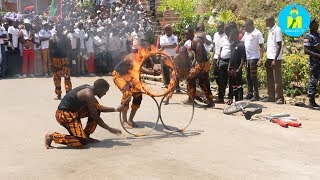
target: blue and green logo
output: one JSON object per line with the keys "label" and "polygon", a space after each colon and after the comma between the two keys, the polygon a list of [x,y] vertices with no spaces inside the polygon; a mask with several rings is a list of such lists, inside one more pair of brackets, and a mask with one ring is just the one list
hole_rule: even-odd
{"label": "blue and green logo", "polygon": [[302,35],[308,30],[310,22],[310,17],[308,12],[303,6],[295,4],[291,4],[282,9],[281,11],[278,18],[279,24],[280,29],[281,27],[282,32],[289,36],[293,37],[297,37]]}

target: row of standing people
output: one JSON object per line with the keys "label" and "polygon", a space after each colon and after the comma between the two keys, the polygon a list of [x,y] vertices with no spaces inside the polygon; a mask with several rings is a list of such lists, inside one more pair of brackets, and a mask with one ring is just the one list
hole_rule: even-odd
{"label": "row of standing people", "polygon": [[[225,26],[221,21],[218,25],[218,32],[215,33],[213,38],[209,35],[204,35],[204,48],[207,52],[208,57],[213,50],[213,55],[210,59],[212,58],[214,75],[218,86],[218,98],[215,102],[220,103],[224,103],[224,98],[227,86],[229,85],[228,104],[232,103],[232,98],[236,95],[235,100],[249,99],[252,101],[260,101],[259,88],[259,80],[257,74],[258,67],[263,64],[264,44],[264,39],[262,34],[259,30],[255,28],[252,20],[247,20],[244,28],[245,32],[243,33],[239,32],[236,23],[230,23]],[[276,24],[273,17],[268,17],[265,24],[270,28],[269,31],[267,43],[267,60],[265,61],[265,65],[267,72],[267,80],[268,96],[261,101],[274,102],[280,105],[284,103],[283,89],[281,69],[282,59],[282,34],[281,30]],[[172,30],[170,26],[166,26],[164,29],[164,34],[159,39],[159,47],[173,58],[177,55],[178,38],[172,34]],[[247,77],[246,77],[248,85],[247,95],[243,97],[242,69],[243,65],[245,67]],[[169,76],[169,71],[163,66],[163,70],[164,88],[168,85],[170,79]],[[191,40],[189,39],[183,44],[187,49],[191,49]],[[238,34],[237,41],[231,38],[231,34]],[[232,31],[237,29],[237,32]],[[179,92],[179,86],[177,90]]]}

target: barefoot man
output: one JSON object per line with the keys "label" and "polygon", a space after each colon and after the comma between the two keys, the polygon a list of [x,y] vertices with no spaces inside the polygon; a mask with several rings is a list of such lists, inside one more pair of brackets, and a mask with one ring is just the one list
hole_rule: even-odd
{"label": "barefoot man", "polygon": [[[121,102],[125,106],[122,112],[123,125],[127,128],[132,128],[136,126],[136,125],[133,121],[133,119],[136,113],[140,106],[142,99],[142,94],[140,90],[136,88],[134,83],[133,82],[133,77],[131,73],[130,75],[130,70],[133,68],[135,59],[135,53],[131,53],[125,57],[124,58],[115,68],[115,69],[112,74],[112,75],[114,82],[119,89],[123,94]],[[147,74],[151,75],[158,76],[161,74],[160,70],[149,69],[142,67],[141,72]],[[127,113],[129,108],[129,103],[131,99],[131,95],[133,97],[129,119],[128,121],[127,117]]]}
{"label": "barefoot man", "polygon": [[[191,53],[189,54],[186,47],[184,46],[183,46],[179,48],[179,52],[173,59],[174,62],[177,67],[178,73],[178,75],[176,87],[176,93],[181,93],[180,86],[179,82],[187,78],[190,72],[191,66],[191,64],[193,57]],[[173,94],[173,92],[171,92],[171,93],[167,95],[165,100],[164,101],[164,105],[170,104],[169,103],[169,101]]]}
{"label": "barefoot man", "polygon": [[188,104],[193,103],[194,100],[196,96],[196,80],[198,79],[200,87],[202,88],[206,96],[208,102],[206,106],[207,107],[214,107],[215,105],[213,101],[213,96],[210,89],[210,86],[208,78],[209,76],[209,72],[211,65],[204,46],[205,34],[205,29],[203,24],[199,24],[196,30],[196,34],[195,38],[194,36],[190,34],[188,38],[191,42],[191,49],[194,53],[194,59],[193,66],[188,77],[187,78],[187,92],[189,96],[189,98],[183,103]]}
{"label": "barefoot man", "polygon": [[[63,144],[68,146],[77,147],[82,147],[88,143],[92,143],[99,142],[98,140],[88,137],[95,131],[97,125],[107,130],[112,133],[117,134],[121,134],[121,131],[117,129],[109,127],[102,119],[100,116],[100,112],[117,112],[121,111],[123,107],[122,105],[117,108],[107,107],[100,105],[95,97],[96,95],[100,98],[104,96],[109,89],[109,83],[103,79],[99,79],[95,81],[93,86],[87,85],[83,85],[73,89],[66,94],[59,105],[56,114],[56,119],[58,123],[67,129],[70,134],[71,135],[67,135],[55,132],[50,134],[46,134],[45,139],[45,145],[47,149],[52,148],[51,143],[53,141],[58,144]],[[88,117],[88,121],[86,126],[83,130],[81,122],[81,118],[86,118],[84,117]]]}

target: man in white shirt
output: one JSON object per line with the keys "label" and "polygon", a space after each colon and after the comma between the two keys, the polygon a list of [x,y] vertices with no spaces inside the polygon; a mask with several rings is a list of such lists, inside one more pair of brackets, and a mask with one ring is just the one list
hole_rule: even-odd
{"label": "man in white shirt", "polygon": [[49,25],[47,22],[43,22],[43,29],[40,30],[39,35],[41,41],[41,45],[42,61],[43,75],[47,77],[49,77],[49,75],[51,64],[49,54],[49,41],[52,36],[51,32],[49,29]]}
{"label": "man in white shirt", "polygon": [[40,29],[41,27],[37,25],[35,25],[33,26],[34,32],[34,51],[35,55],[34,62],[34,75],[38,76],[42,76],[43,74],[43,64],[42,59],[41,46]]}
{"label": "man in white shirt", "polygon": [[79,50],[80,45],[79,39],[76,32],[75,33],[74,26],[72,25],[70,25],[68,29],[69,29],[67,34],[67,38],[70,39],[71,44],[71,48],[69,51],[69,58],[71,65],[71,74],[74,76],[79,76],[80,74],[80,67]]}
{"label": "man in white shirt", "polygon": [[284,104],[283,90],[282,77],[281,71],[282,57],[282,33],[280,28],[275,23],[275,19],[271,16],[266,19],[266,25],[269,29],[270,28],[268,36],[267,45],[267,60],[265,64],[266,69],[267,73],[267,81],[268,97],[263,100],[266,102],[275,102],[278,104]]}
{"label": "man in white shirt", "polygon": [[217,103],[224,103],[225,90],[228,84],[228,68],[231,55],[231,50],[229,38],[229,34],[231,30],[232,26],[231,28],[230,24],[227,24],[224,29],[224,31],[226,35],[224,36],[222,36],[220,43],[220,49],[218,55],[217,61],[218,71],[218,75],[219,75],[217,79],[218,89],[218,99],[214,102]]}
{"label": "man in white shirt", "polygon": [[125,29],[122,29],[120,32],[120,48],[119,52],[120,56],[121,56],[128,53],[128,42],[129,36],[125,31]]}
{"label": "man in white shirt", "polygon": [[139,24],[136,24],[134,28],[134,30],[131,34],[132,46],[132,50],[135,51],[136,51],[141,47],[142,39],[144,39],[144,33],[140,31],[139,32],[140,26]]}
{"label": "man in white shirt", "polygon": [[206,37],[204,45],[206,51],[209,58],[210,60],[211,58],[211,54],[210,54],[213,50],[212,37],[210,35],[206,35]]}
{"label": "man in white shirt", "polygon": [[[78,22],[77,28],[75,30],[76,36],[79,40],[80,46],[80,53],[79,51],[80,57],[85,53],[85,39],[88,37],[84,29],[84,26],[82,22]],[[79,57],[80,62],[81,63],[77,64],[77,68],[78,68],[81,75],[85,75],[86,68],[85,66],[85,62],[83,58],[80,58]]]}
{"label": "man in white shirt", "polygon": [[19,31],[18,27],[19,23],[18,21],[9,21],[9,26],[8,31],[9,39],[11,46],[10,56],[9,57],[11,66],[10,67],[12,75],[14,75],[19,78],[21,77],[20,72],[21,74],[21,58],[20,53],[18,40],[19,36]]}
{"label": "man in white shirt", "polygon": [[0,20],[0,57],[1,73],[1,77],[4,78],[6,77],[7,63],[6,53],[5,50],[5,46],[4,42],[7,37],[7,33],[6,29],[2,26],[2,22]]}
{"label": "man in white shirt", "polygon": [[107,40],[106,36],[104,36],[102,31],[98,27],[98,31],[97,34],[94,35],[94,44],[95,44],[97,48],[96,49],[96,55],[95,64],[96,74],[99,76],[104,75],[107,71],[108,65],[110,64],[106,63],[105,57],[106,57],[107,44]]}
{"label": "man in white shirt", "polygon": [[[164,27],[165,35],[161,36],[160,39],[160,50],[162,50],[167,54],[173,58],[176,56],[176,50],[178,43],[178,38],[174,35],[172,30],[171,25],[168,24]],[[162,63],[162,73],[164,82],[164,87],[167,87],[170,81],[170,72],[169,68],[166,65]]]}
{"label": "man in white shirt", "polygon": [[120,39],[118,34],[120,33],[114,28],[110,31],[113,31],[110,34],[108,45],[108,50],[111,55],[112,59],[112,64],[111,62],[112,68],[111,66],[110,71],[113,71],[114,68],[118,63],[120,61],[119,56],[119,52],[121,44]]}
{"label": "man in white shirt", "polygon": [[246,70],[247,74],[248,90],[248,94],[243,98],[248,99],[252,101],[258,101],[259,99],[259,84],[257,74],[258,66],[261,66],[263,57],[264,49],[263,45],[264,41],[262,33],[254,27],[254,24],[252,20],[248,19],[245,24],[245,29],[246,31],[242,39],[245,45],[247,60]]}
{"label": "man in white shirt", "polygon": [[[213,65],[213,73],[217,84],[219,87],[219,66],[217,65],[217,61],[220,54],[221,44],[222,39],[225,38],[224,28],[225,28],[224,22],[219,22],[218,24],[217,31],[214,35],[213,39],[214,47]],[[224,102],[223,99],[219,99],[218,101],[217,99],[217,103],[222,103]]]}
{"label": "man in white shirt", "polygon": [[93,34],[95,34],[94,30],[95,32],[96,30],[94,29],[90,29],[92,30],[87,32],[88,36],[88,37],[85,42],[86,52],[87,56],[88,54],[88,59],[86,64],[87,66],[87,71],[90,77],[91,76],[95,76],[95,66],[94,61],[95,57],[94,48],[94,43]]}

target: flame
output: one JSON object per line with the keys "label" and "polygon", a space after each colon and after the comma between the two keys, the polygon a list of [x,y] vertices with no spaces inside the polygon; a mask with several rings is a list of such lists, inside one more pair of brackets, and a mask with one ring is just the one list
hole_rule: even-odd
{"label": "flame", "polygon": [[[171,57],[165,53],[158,50],[153,46],[149,49],[144,48],[140,48],[136,54],[134,56],[133,68],[127,73],[132,77],[127,77],[131,79],[131,83],[135,85],[135,88],[147,94],[148,95],[155,97],[159,97],[164,96],[173,91],[175,87],[177,80],[177,68],[174,63]],[[161,61],[162,61],[171,69],[171,73],[170,82],[167,89],[160,93],[152,92],[152,90],[151,89],[146,87],[144,82],[143,84],[140,79],[141,69],[145,62],[150,56],[155,56],[153,55],[158,55],[162,56]]]}

